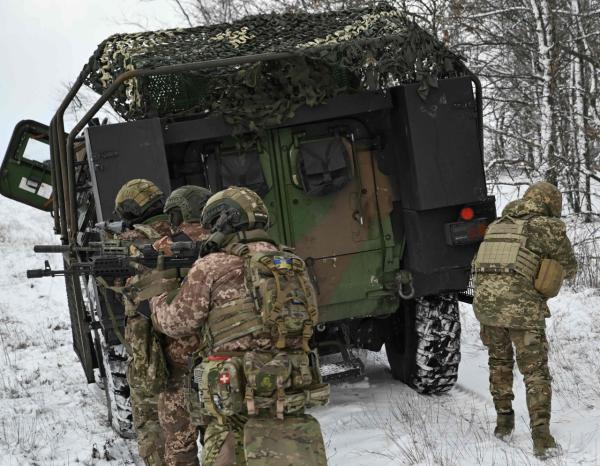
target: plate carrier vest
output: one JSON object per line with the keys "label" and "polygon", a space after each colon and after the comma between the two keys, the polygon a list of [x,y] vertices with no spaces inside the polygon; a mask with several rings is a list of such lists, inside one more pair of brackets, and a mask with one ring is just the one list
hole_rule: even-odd
{"label": "plate carrier vest", "polygon": [[489,225],[484,240],[481,244],[472,265],[473,271],[477,273],[517,274],[525,278],[533,284],[538,272],[540,264],[539,256],[525,247],[528,238],[523,232],[528,218],[522,218],[516,219],[509,216],[505,216]]}

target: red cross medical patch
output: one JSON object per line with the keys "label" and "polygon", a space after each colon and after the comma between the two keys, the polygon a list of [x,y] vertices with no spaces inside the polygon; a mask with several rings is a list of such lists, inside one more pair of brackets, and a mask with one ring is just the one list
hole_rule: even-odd
{"label": "red cross medical patch", "polygon": [[225,372],[220,374],[218,379],[220,384],[223,385],[229,385],[230,383],[230,376],[229,372]]}

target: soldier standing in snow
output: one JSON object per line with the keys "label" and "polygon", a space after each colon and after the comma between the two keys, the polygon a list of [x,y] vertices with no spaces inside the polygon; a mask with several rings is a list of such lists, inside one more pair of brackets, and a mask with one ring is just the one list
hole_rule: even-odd
{"label": "soldier standing in snow", "polygon": [[[200,344],[200,335],[193,333],[181,338],[171,338],[164,335],[163,344],[169,376],[166,383],[166,388],[160,393],[158,403],[158,413],[161,427],[165,437],[165,465],[170,466],[198,466],[198,453],[196,441],[198,436],[198,427],[192,423],[184,401],[184,379],[189,358]],[[169,217],[173,234],[164,237],[154,243],[153,248],[171,256],[170,245],[176,241],[201,241],[208,238],[209,232],[200,224],[202,211],[211,194],[209,190],[196,186],[183,186],[173,191],[165,203],[164,211]]]}
{"label": "soldier standing in snow", "polygon": [[329,393],[327,385],[321,384],[317,364],[308,347],[308,342],[317,318],[316,299],[302,260],[290,252],[278,247],[265,231],[269,222],[268,212],[260,197],[248,189],[231,187],[211,197],[203,211],[202,224],[213,232],[207,243],[211,248],[192,267],[180,289],[151,298],[152,318],[155,328],[177,340],[202,334],[202,340],[196,349],[203,357],[201,364],[194,369],[194,377],[200,385],[200,396],[203,400],[202,413],[210,416],[204,439],[202,465],[289,464],[324,465],[326,460],[321,432],[317,420],[303,413],[308,400],[326,402]]}
{"label": "soldier standing in snow", "polygon": [[575,277],[577,265],[572,246],[566,234],[565,224],[561,220],[562,196],[556,187],[546,182],[538,182],[529,187],[521,200],[510,203],[504,210],[501,218],[491,224],[474,261],[475,279],[474,311],[481,324],[481,338],[489,353],[490,387],[497,415],[496,436],[506,439],[514,430],[513,393],[513,344],[516,351],[517,364],[524,377],[534,452],[538,457],[545,458],[555,453],[557,445],[549,429],[551,410],[551,379],[548,367],[547,341],[545,331],[545,319],[551,315],[546,300],[557,294],[563,279]]}
{"label": "soldier standing in snow", "polygon": [[[160,466],[164,464],[164,439],[159,423],[157,407],[158,395],[160,388],[154,384],[150,385],[147,375],[149,361],[162,357],[156,354],[160,349],[153,335],[150,322],[138,314],[137,305],[128,299],[124,300],[126,320],[125,341],[128,347],[129,357],[127,376],[129,386],[134,428],[136,432],[140,455],[148,466]],[[155,184],[145,179],[133,179],[123,185],[117,194],[115,201],[115,211],[133,228],[118,235],[118,239],[129,241],[154,241],[170,233],[170,226],[163,212],[164,198],[163,194]],[[127,286],[133,283],[140,277],[134,276],[127,281]]]}

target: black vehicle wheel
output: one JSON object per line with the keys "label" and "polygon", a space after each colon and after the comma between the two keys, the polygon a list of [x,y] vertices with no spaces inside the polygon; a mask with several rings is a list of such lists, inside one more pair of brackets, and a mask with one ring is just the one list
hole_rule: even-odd
{"label": "black vehicle wheel", "polygon": [[102,360],[104,371],[104,378],[103,382],[107,403],[109,421],[116,432],[123,438],[135,438],[135,433],[132,420],[132,413],[129,395],[130,390],[126,379],[127,355],[122,345],[107,346],[103,340],[100,345],[102,352]]}
{"label": "black vehicle wheel", "polygon": [[431,296],[405,302],[404,307],[393,316],[389,335],[386,341],[386,351],[393,377],[404,382],[420,393],[427,394],[436,394],[445,392],[451,389],[457,380],[460,357],[460,322],[457,297],[453,295]]}

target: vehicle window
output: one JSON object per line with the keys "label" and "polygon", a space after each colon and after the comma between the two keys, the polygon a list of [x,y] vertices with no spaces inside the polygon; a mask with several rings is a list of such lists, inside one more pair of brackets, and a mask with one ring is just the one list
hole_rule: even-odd
{"label": "vehicle window", "polygon": [[352,158],[350,153],[351,147],[348,141],[346,145],[343,138],[336,137],[313,141],[301,142],[298,149],[297,166],[300,177],[302,189],[309,195],[322,196],[339,191],[352,180]]}
{"label": "vehicle window", "polygon": [[223,189],[229,186],[242,186],[253,190],[262,197],[269,191],[260,159],[259,151],[255,148],[244,152],[221,152],[219,160],[219,167]]}
{"label": "vehicle window", "polygon": [[46,140],[39,140],[35,139],[35,135],[33,135],[27,140],[27,144],[21,158],[45,164],[49,164],[50,158],[50,148]]}

